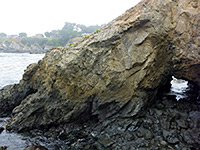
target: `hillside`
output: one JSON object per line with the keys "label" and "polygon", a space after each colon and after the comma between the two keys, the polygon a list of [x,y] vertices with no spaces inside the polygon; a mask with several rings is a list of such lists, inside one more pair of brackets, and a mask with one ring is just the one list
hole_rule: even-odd
{"label": "hillside", "polygon": [[21,53],[25,52],[34,53],[43,53],[49,50],[54,47],[62,46],[63,47],[67,47],[72,43],[77,42],[77,40],[74,40],[75,38],[80,40],[86,36],[87,36],[93,32],[94,32],[101,27],[97,25],[95,26],[91,26],[87,27],[84,25],[66,22],[64,26],[61,30],[54,30],[50,32],[45,32],[43,36],[43,34],[36,34],[35,36],[31,37],[27,37],[27,33],[19,33],[19,35],[13,35],[9,36],[4,33],[0,33],[0,52],[17,52]]}

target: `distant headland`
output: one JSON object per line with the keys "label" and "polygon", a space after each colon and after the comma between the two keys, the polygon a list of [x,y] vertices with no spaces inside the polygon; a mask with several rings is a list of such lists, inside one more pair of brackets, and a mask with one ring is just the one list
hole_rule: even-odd
{"label": "distant headland", "polygon": [[46,32],[43,34],[37,34],[34,36],[28,37],[26,32],[22,32],[17,35],[8,35],[5,33],[0,33],[0,52],[13,53],[44,53],[50,49],[54,47],[62,46],[63,47],[67,47],[71,44],[78,41],[84,37],[86,37],[93,32],[94,32],[100,28],[101,26],[96,25],[94,26],[87,26],[79,24],[66,22],[64,26],[61,30],[53,30],[50,32]]}

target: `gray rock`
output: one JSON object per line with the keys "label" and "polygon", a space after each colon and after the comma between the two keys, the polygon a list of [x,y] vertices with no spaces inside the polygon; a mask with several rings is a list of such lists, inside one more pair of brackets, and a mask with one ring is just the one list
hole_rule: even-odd
{"label": "gray rock", "polygon": [[145,137],[145,133],[146,134],[148,130],[144,128],[140,127],[142,128],[140,128],[136,131],[136,135],[139,137]]}
{"label": "gray rock", "polygon": [[26,148],[24,149],[27,150],[49,150],[45,147],[40,145],[33,145],[29,146]]}
{"label": "gray rock", "polygon": [[188,127],[186,121],[182,118],[183,119],[176,120],[177,125],[182,128],[187,128]]}
{"label": "gray rock", "polygon": [[167,142],[171,144],[175,144],[179,143],[179,139],[176,137],[168,137],[167,140]]}
{"label": "gray rock", "polygon": [[102,138],[99,142],[106,148],[107,148],[113,145],[115,142],[114,140],[106,136]]}
{"label": "gray rock", "polygon": [[4,131],[4,127],[0,127],[0,134]]}
{"label": "gray rock", "polygon": [[166,146],[168,143],[166,141],[162,140],[160,143],[161,145]]}
{"label": "gray rock", "polygon": [[185,142],[189,144],[194,144],[195,142],[192,137],[192,135],[191,130],[184,130],[186,131],[182,132],[182,135]]}
{"label": "gray rock", "polygon": [[6,146],[0,146],[0,150],[7,150],[8,147]]}

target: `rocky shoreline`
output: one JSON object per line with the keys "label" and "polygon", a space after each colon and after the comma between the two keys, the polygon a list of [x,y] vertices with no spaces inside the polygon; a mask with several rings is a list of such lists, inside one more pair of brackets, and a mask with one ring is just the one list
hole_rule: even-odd
{"label": "rocky shoreline", "polygon": [[[197,97],[189,101],[180,99],[178,103],[173,96],[161,99],[159,96],[169,84],[172,76],[180,79],[184,79],[191,83],[199,94],[200,80],[200,57],[199,40],[200,34],[199,30],[200,24],[199,18],[200,12],[198,8],[200,2],[193,0],[143,0],[136,6],[132,8],[97,31],[71,47],[65,48],[56,48],[48,51],[43,59],[37,63],[30,65],[25,72],[22,79],[19,84],[7,87],[0,90],[0,107],[2,115],[7,112],[12,112],[12,116],[7,128],[11,131],[23,132],[31,130],[34,135],[44,135],[50,139],[50,144],[57,138],[63,142],[61,149],[140,149],[183,149],[198,150],[199,146],[199,104],[195,100]],[[45,132],[36,132],[36,129],[41,129]],[[57,149],[62,145],[58,142],[58,147],[53,149]],[[47,145],[49,149],[52,147]]]}
{"label": "rocky shoreline", "polygon": [[37,130],[32,130],[27,132],[32,138],[33,145],[37,143],[43,144],[49,150],[60,150],[64,149],[75,150],[112,150],[110,149],[119,150],[117,149],[124,150],[172,150],[176,149],[187,150],[200,150],[200,101],[198,98],[198,93],[188,93],[188,98],[177,101],[175,95],[162,95],[160,98],[153,102],[137,116],[133,118],[111,118],[106,122],[97,122],[91,118],[89,122],[62,125],[48,128],[49,129]]}
{"label": "rocky shoreline", "polygon": [[3,37],[5,38],[0,38],[0,53],[44,53],[48,51],[49,49],[53,48],[53,46],[45,45],[43,45],[43,46],[33,42],[34,43],[29,44],[25,44],[25,42],[23,45],[22,38],[9,38]]}

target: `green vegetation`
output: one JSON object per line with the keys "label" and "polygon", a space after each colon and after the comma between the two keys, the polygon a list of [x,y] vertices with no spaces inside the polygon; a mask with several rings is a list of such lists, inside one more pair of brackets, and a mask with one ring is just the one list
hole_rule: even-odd
{"label": "green vegetation", "polygon": [[21,32],[20,34],[19,32],[19,37],[27,37],[27,34],[23,32]]}
{"label": "green vegetation", "polygon": [[[88,26],[72,23],[66,22],[64,26],[61,30],[53,30],[50,32],[46,32],[44,33],[45,37],[44,38],[42,34],[37,34],[36,36],[32,37],[27,37],[27,34],[24,32],[19,33],[19,35],[12,35],[8,36],[4,33],[0,33],[0,39],[5,41],[6,45],[10,45],[12,41],[17,40],[23,44],[29,46],[30,46],[33,44],[37,44],[42,47],[46,45],[52,46],[55,47],[61,46],[65,46],[69,40],[74,38],[77,37],[82,37],[93,32],[98,32],[98,29],[102,26],[95,25],[97,26]],[[74,47],[78,46],[78,44],[73,45],[76,46]],[[85,38],[88,38],[88,36],[85,36]],[[68,45],[71,46],[74,44],[72,44]]]}
{"label": "green vegetation", "polygon": [[70,47],[74,44],[72,43],[68,45],[70,46],[68,47]]}
{"label": "green vegetation", "polygon": [[[54,30],[50,32],[45,32],[45,36],[49,38],[53,38],[58,40],[57,41],[56,45],[61,46],[65,46],[66,43],[71,39],[77,37],[82,37],[82,33],[83,34],[87,33],[85,34],[91,33],[97,31],[98,31],[98,29],[102,26],[95,25],[97,26],[92,26],[86,27],[88,26],[72,23],[66,22],[64,26],[61,30]],[[85,37],[88,38],[88,36]]]}
{"label": "green vegetation", "polygon": [[7,35],[8,34],[2,33],[0,33],[0,37],[6,37]]}

